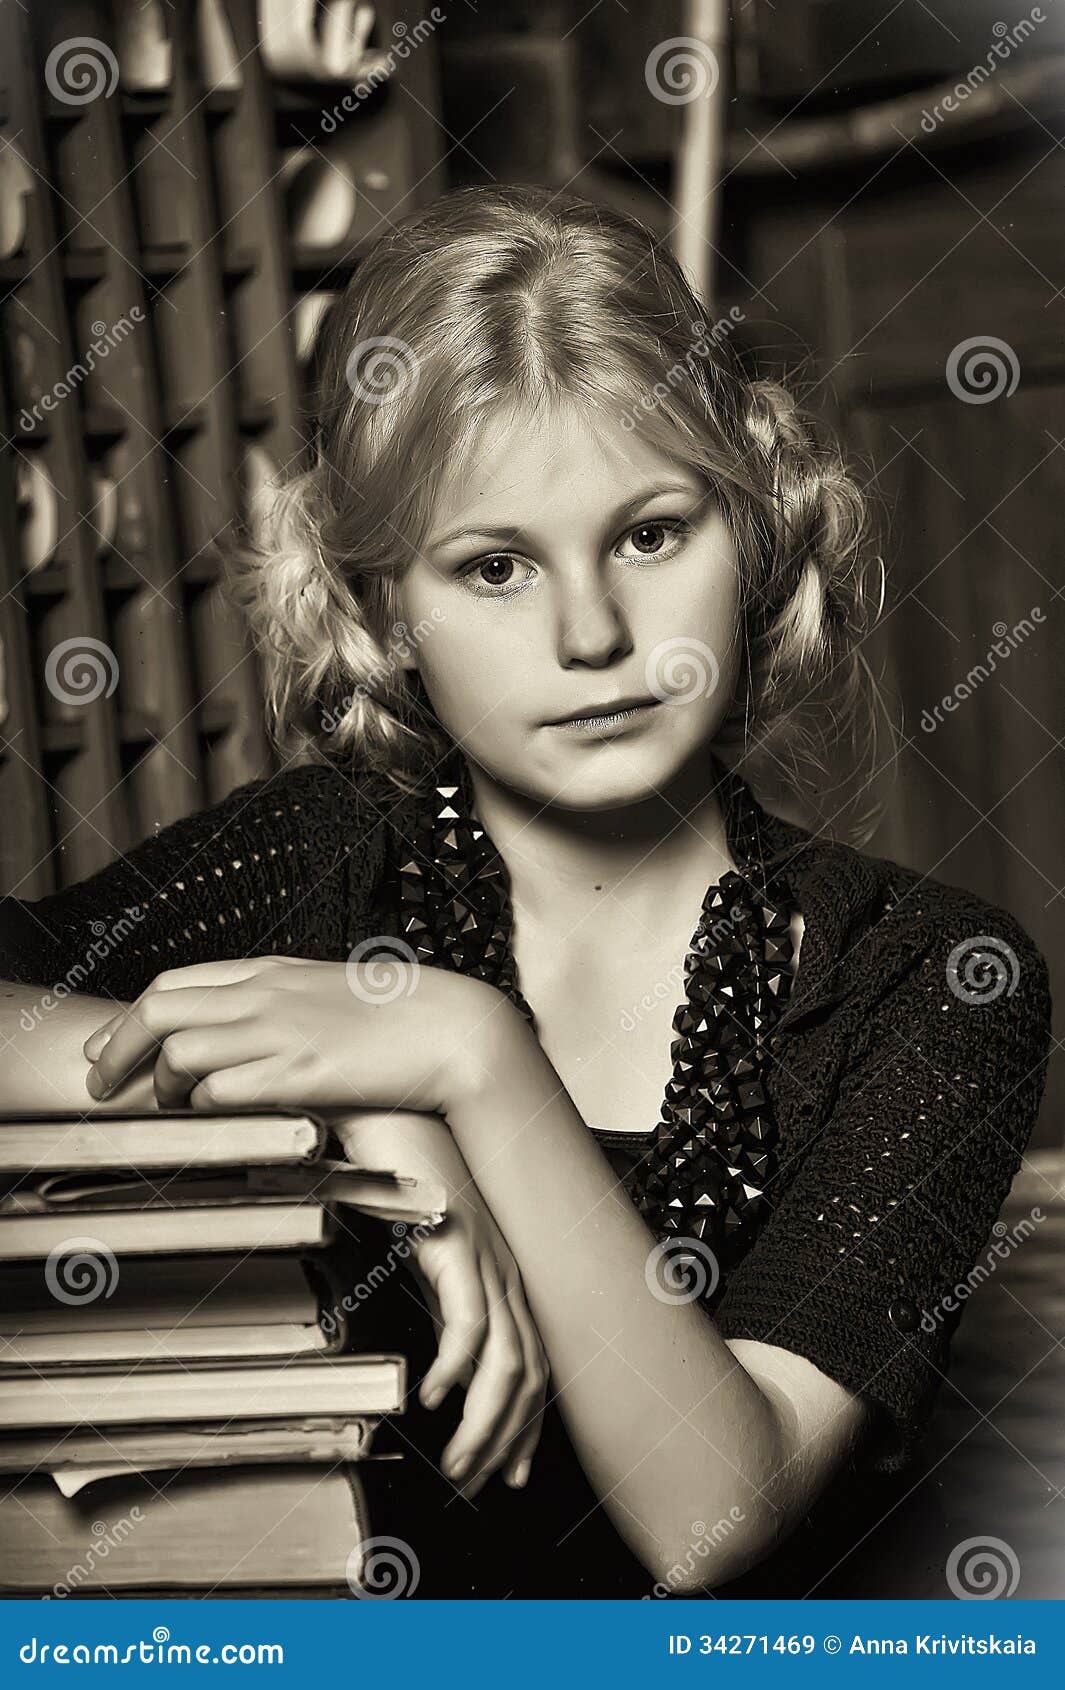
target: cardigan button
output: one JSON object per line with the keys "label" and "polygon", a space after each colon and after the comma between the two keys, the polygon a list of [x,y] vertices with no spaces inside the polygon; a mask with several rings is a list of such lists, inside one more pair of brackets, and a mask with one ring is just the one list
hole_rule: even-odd
{"label": "cardigan button", "polygon": [[896,1299],[889,1305],[888,1314],[890,1320],[897,1330],[906,1333],[910,1333],[917,1330],[919,1323],[919,1314],[915,1305],[907,1299]]}

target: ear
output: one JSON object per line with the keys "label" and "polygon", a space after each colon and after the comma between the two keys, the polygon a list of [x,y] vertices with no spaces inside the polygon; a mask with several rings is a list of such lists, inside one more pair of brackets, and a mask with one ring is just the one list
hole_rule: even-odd
{"label": "ear", "polygon": [[414,674],[418,672],[416,645],[410,640],[408,627],[404,621],[398,619],[392,623],[389,639],[391,651],[397,665],[408,674]]}

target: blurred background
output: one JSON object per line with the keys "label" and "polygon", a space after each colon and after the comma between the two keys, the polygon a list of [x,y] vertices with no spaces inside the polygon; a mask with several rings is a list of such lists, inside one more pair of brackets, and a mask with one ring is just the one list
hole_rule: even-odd
{"label": "blurred background", "polygon": [[[886,569],[885,611],[865,653],[902,728],[902,764],[881,774],[885,818],[867,847],[1010,907],[1043,947],[1065,998],[1065,683],[1061,658],[1065,347],[1065,15],[1057,1],[936,0],[447,0],[443,6],[310,0],[0,0],[0,884],[29,898],[84,877],[124,847],[274,766],[262,725],[257,662],[220,593],[215,539],[236,515],[254,522],[258,491],[306,451],[317,325],[372,240],[405,212],[459,183],[531,180],[632,211],[678,252],[707,303],[707,321],[763,373],[787,373],[841,432],[876,500]],[[1035,1145],[1061,1145],[1065,1073],[1055,1058]]]}

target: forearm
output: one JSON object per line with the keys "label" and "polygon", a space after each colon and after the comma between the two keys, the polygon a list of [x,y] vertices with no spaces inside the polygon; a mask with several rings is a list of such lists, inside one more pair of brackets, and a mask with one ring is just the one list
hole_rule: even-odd
{"label": "forearm", "polygon": [[477,1191],[449,1126],[440,1114],[401,1109],[392,1111],[359,1109],[340,1111],[325,1111],[349,1161],[362,1168],[377,1171],[399,1170],[405,1174],[437,1177],[446,1184],[450,1208]]}
{"label": "forearm", "polygon": [[150,1067],[119,1087],[102,1103],[94,1102],[84,1085],[90,1067],[81,1049],[88,1036],[124,1006],[112,999],[73,993],[58,1001],[46,988],[0,981],[0,1110],[8,1112],[68,1111],[76,1109],[91,1113],[156,1107]]}
{"label": "forearm", "polygon": [[686,1558],[693,1540],[722,1520],[732,1527],[715,1552],[714,1582],[733,1577],[766,1554],[782,1524],[787,1443],[773,1404],[736,1359],[699,1302],[665,1301],[648,1286],[648,1262],[656,1243],[590,1135],[546,1055],[532,1038],[514,1037],[493,1067],[500,1080],[473,1089],[448,1107],[448,1121],[462,1154],[519,1263],[526,1293],[551,1364],[553,1389],[583,1467],[617,1530],[656,1576]]}

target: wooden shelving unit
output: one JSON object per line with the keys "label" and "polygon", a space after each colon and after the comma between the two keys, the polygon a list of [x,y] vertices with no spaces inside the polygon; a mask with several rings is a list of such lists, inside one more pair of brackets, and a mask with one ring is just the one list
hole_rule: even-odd
{"label": "wooden shelving unit", "polygon": [[[311,399],[301,297],[342,291],[374,235],[443,190],[434,40],[422,39],[402,56],[389,51],[415,28],[422,12],[402,3],[378,5],[366,50],[389,74],[331,127],[325,120],[354,83],[282,77],[261,41],[257,0],[216,0],[193,7],[75,0],[42,8],[0,7],[0,317],[0,890],[31,898],[85,877],[132,843],[275,766],[264,729],[258,661],[222,591],[218,540],[234,518],[245,517],[251,480],[298,467],[307,448]],[[351,224],[320,242],[292,226],[292,160],[297,151],[319,172],[341,171],[354,190]],[[152,46],[135,36],[149,12],[162,37]],[[64,46],[80,37],[94,44],[77,65]]]}

